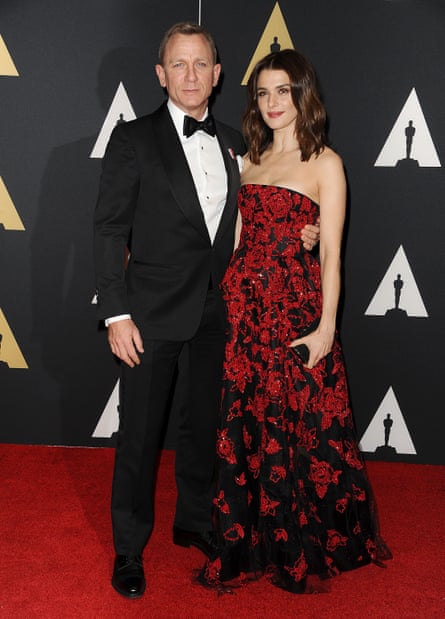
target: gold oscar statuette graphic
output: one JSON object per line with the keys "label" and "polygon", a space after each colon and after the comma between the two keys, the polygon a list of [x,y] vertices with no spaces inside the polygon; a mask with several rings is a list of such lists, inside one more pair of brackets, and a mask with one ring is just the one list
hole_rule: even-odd
{"label": "gold oscar statuette graphic", "polygon": [[6,364],[9,368],[28,369],[28,366],[19,347],[12,331],[8,324],[8,323],[4,314],[0,307],[0,365]]}
{"label": "gold oscar statuette graphic", "polygon": [[1,176],[0,177],[0,225],[3,225],[5,230],[17,230],[21,231],[25,230],[24,226],[17,212],[10,196]]}
{"label": "gold oscar statuette graphic", "polygon": [[5,43],[1,35],[0,36],[0,76],[8,76],[17,77],[19,74],[11,57],[9,53]]}
{"label": "gold oscar statuette graphic", "polygon": [[241,83],[242,85],[246,85],[251,72],[256,63],[262,58],[273,51],[277,51],[281,49],[295,49],[290,36],[282,13],[278,1],[275,5],[267,24]]}

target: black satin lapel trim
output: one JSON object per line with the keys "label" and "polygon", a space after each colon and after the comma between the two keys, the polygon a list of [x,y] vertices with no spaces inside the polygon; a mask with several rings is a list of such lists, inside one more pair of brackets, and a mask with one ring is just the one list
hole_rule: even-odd
{"label": "black satin lapel trim", "polygon": [[233,220],[234,213],[237,207],[237,195],[240,184],[240,176],[238,162],[230,153],[231,146],[225,139],[223,132],[220,132],[217,126],[217,137],[220,145],[227,174],[227,184],[228,186],[226,202],[216,235],[215,240],[220,236],[223,235],[227,227]]}
{"label": "black satin lapel trim", "polygon": [[159,118],[154,121],[153,130],[160,154],[170,185],[172,193],[180,209],[202,236],[210,242],[210,239],[191,172],[176,130],[166,106],[159,110]]}

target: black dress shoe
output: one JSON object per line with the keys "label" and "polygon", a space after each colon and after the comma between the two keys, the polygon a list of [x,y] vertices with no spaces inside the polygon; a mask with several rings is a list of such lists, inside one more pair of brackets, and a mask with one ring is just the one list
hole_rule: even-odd
{"label": "black dress shoe", "polygon": [[112,579],[112,585],[118,593],[128,598],[137,598],[143,595],[146,585],[144,574],[142,559],[140,555],[136,556],[116,555]]}
{"label": "black dress shoe", "polygon": [[218,548],[213,535],[212,531],[200,532],[194,532],[182,529],[175,526],[173,528],[173,540],[174,544],[184,547],[194,546],[204,553],[207,557],[212,558],[216,555]]}

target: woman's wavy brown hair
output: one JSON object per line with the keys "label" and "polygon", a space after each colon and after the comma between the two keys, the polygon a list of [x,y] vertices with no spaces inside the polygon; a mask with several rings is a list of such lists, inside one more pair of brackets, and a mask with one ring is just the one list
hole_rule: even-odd
{"label": "woman's wavy brown hair", "polygon": [[247,84],[247,90],[248,104],[242,120],[244,134],[249,150],[249,158],[255,164],[259,164],[260,157],[272,141],[273,133],[263,120],[258,106],[257,93],[257,86],[259,74],[264,70],[282,70],[287,73],[291,87],[291,96],[298,114],[295,129],[296,135],[301,151],[301,161],[308,161],[312,154],[319,155],[326,145],[325,129],[326,119],[326,112],[318,91],[315,73],[311,65],[303,55],[292,49],[287,49],[271,53],[259,61],[252,71]]}

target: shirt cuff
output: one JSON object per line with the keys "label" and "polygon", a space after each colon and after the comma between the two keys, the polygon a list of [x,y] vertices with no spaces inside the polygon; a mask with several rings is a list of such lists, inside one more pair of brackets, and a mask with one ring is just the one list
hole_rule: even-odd
{"label": "shirt cuff", "polygon": [[108,318],[104,321],[106,327],[115,322],[116,322],[127,319],[131,319],[131,315],[129,314],[121,314],[123,315],[119,315]]}

